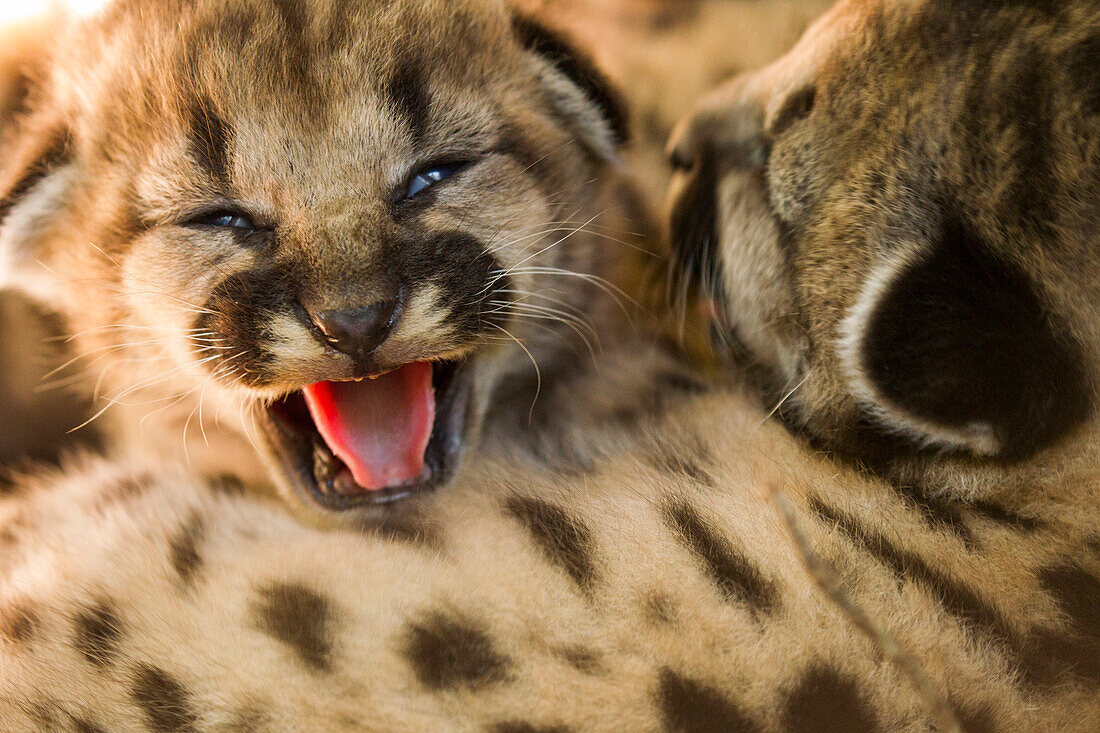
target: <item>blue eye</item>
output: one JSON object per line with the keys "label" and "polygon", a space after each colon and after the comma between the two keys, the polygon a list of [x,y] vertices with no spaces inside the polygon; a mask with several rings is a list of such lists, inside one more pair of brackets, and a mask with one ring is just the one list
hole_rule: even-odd
{"label": "blue eye", "polygon": [[438,165],[421,172],[414,176],[410,182],[406,198],[412,198],[428,188],[448,178],[458,171],[458,166],[450,165]]}
{"label": "blue eye", "polygon": [[244,214],[229,212],[217,212],[204,216],[194,222],[196,224],[221,228],[231,228],[248,230],[252,230],[256,229],[254,222]]}

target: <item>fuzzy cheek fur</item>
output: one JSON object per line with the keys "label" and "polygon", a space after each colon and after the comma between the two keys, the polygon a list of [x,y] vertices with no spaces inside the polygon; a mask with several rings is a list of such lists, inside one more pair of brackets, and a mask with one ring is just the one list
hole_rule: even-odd
{"label": "fuzzy cheek fur", "polygon": [[[1083,203],[1080,190],[1095,190],[1096,166],[1057,141],[1059,134],[1096,144],[1097,132],[1076,100],[1090,85],[1075,54],[1060,52],[1096,34],[1096,18],[1080,3],[1059,17],[1014,7],[971,12],[959,4],[930,4],[912,17],[891,4],[842,3],[816,25],[787,57],[716,92],[681,127],[671,146],[686,184],[674,198],[672,231],[687,272],[723,301],[730,338],[768,371],[766,397],[818,444],[874,465],[901,455],[994,462],[1007,466],[1095,433],[1100,350],[1097,304],[1066,293],[1100,293],[1100,271],[1095,253],[1080,244],[1097,215],[1095,197]],[[907,40],[934,27],[948,31],[938,51],[921,52]],[[1065,73],[1036,76],[1034,63]],[[1031,34],[1064,41],[1036,45]],[[960,34],[961,27],[984,29],[981,36]]]}

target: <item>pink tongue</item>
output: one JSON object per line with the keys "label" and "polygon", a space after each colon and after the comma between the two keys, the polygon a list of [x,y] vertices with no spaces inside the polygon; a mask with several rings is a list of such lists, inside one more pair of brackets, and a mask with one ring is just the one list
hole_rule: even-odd
{"label": "pink tongue", "polygon": [[306,387],[302,392],[316,426],[332,452],[348,466],[357,484],[365,490],[377,490],[397,486],[417,478],[423,469],[425,453],[433,426],[435,406],[431,363],[415,362],[372,380],[356,382],[323,382]]}

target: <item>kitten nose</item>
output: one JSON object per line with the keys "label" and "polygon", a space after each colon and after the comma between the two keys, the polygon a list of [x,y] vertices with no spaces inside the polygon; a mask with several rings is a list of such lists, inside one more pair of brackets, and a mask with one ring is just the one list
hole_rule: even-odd
{"label": "kitten nose", "polygon": [[395,298],[352,309],[323,311],[312,315],[312,319],[323,335],[326,342],[337,350],[358,360],[368,357],[388,338],[400,316],[399,299]]}

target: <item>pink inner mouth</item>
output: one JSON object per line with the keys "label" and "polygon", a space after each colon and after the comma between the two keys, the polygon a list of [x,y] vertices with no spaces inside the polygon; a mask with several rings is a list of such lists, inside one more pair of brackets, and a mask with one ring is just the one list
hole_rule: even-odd
{"label": "pink inner mouth", "polygon": [[365,490],[372,491],[395,487],[417,479],[424,469],[425,453],[431,436],[435,415],[435,397],[432,365],[428,362],[413,362],[376,378],[355,382],[322,382],[304,388],[303,395],[317,429],[333,454],[347,465],[356,483]]}

